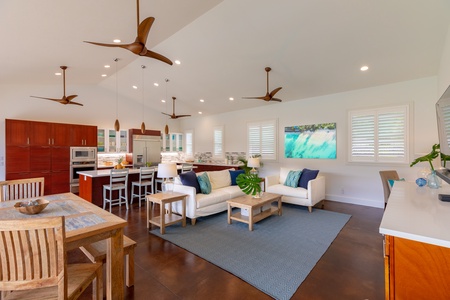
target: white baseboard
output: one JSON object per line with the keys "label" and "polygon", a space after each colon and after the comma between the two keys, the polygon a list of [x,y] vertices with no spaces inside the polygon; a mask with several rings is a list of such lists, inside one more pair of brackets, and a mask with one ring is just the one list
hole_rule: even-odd
{"label": "white baseboard", "polygon": [[373,207],[380,208],[384,208],[384,200],[383,202],[366,199],[347,197],[345,197],[341,195],[335,195],[327,194],[325,198],[327,200],[345,203],[360,205]]}

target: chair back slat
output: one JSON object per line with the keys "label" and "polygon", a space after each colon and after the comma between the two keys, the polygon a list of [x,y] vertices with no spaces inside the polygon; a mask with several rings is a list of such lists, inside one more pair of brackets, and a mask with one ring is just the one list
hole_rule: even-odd
{"label": "chair back slat", "polygon": [[114,183],[123,183],[126,185],[128,181],[128,178],[129,170],[125,168],[126,169],[112,169],[110,175],[110,183],[111,185]]}
{"label": "chair back slat", "polygon": [[[45,218],[22,220],[18,224],[17,220],[1,220],[0,223],[0,290],[20,290],[50,286],[64,285],[65,250],[64,241],[65,236],[64,221],[64,217],[50,217]],[[61,289],[65,295],[66,288]]]}
{"label": "chair back slat", "polygon": [[142,181],[149,181],[153,183],[155,171],[155,168],[153,167],[142,167],[140,170],[140,178],[139,182],[141,185]]}
{"label": "chair back slat", "polygon": [[17,200],[31,198],[39,197],[44,195],[44,176],[39,178],[31,178],[27,179],[11,180],[0,182],[0,201]]}

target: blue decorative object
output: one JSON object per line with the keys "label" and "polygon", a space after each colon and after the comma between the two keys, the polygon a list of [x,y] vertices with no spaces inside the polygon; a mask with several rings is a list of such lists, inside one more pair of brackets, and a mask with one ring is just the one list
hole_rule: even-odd
{"label": "blue decorative object", "polygon": [[418,186],[421,187],[425,186],[427,184],[427,180],[424,178],[419,178],[415,181]]}

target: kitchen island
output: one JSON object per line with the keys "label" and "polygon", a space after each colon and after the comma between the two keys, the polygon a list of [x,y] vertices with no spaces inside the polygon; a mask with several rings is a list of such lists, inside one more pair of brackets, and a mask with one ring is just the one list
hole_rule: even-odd
{"label": "kitchen island", "polygon": [[379,230],[385,237],[384,242],[385,277],[386,299],[450,299],[450,244],[450,202],[443,202],[438,199],[438,194],[450,194],[450,185],[436,190],[425,187],[420,188],[413,182],[398,182],[394,184]]}

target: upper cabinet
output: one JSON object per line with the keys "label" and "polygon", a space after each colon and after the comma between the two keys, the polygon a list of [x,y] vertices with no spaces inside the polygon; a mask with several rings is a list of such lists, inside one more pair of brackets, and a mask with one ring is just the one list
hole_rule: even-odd
{"label": "upper cabinet", "polygon": [[117,132],[113,129],[98,129],[97,138],[97,148],[99,153],[118,152],[128,152],[128,130],[121,130]]}
{"label": "upper cabinet", "polygon": [[70,146],[70,136],[71,125],[65,124],[42,122],[32,121],[14,120],[6,119],[6,145],[11,146]]}
{"label": "upper cabinet", "polygon": [[97,147],[97,127],[95,126],[83,125],[72,125],[71,136],[71,145],[74,146],[80,146]]}
{"label": "upper cabinet", "polygon": [[181,133],[170,133],[168,134],[162,134],[162,148],[161,150],[165,152],[179,152],[183,151],[183,134]]}

